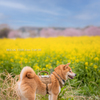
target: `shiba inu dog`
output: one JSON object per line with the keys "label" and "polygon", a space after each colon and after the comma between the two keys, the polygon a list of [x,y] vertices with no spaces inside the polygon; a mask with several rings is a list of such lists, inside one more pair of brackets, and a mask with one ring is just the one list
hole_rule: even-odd
{"label": "shiba inu dog", "polygon": [[65,82],[68,78],[73,79],[76,75],[76,74],[72,72],[71,68],[69,66],[70,63],[69,63],[65,65],[60,65],[54,69],[54,72],[50,75],[51,81],[51,83],[49,84],[45,84],[40,80],[39,76],[37,76],[32,68],[27,66],[23,68],[20,74],[20,77],[16,85],[16,89],[17,93],[20,98],[20,100],[35,100],[36,94],[39,94],[44,95],[49,94],[49,100],[57,100],[58,94],[59,94],[61,89]]}

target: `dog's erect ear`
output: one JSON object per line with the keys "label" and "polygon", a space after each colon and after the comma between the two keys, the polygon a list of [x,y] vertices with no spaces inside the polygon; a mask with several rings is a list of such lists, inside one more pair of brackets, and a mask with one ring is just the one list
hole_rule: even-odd
{"label": "dog's erect ear", "polygon": [[63,68],[64,71],[66,69],[66,65],[64,65]]}
{"label": "dog's erect ear", "polygon": [[69,64],[71,63],[67,63],[67,66],[71,65]]}
{"label": "dog's erect ear", "polygon": [[63,69],[66,69],[70,64],[71,63],[67,63],[64,67]]}
{"label": "dog's erect ear", "polygon": [[67,64],[63,66],[64,71],[66,69],[67,69],[70,64],[71,63],[67,63]]}

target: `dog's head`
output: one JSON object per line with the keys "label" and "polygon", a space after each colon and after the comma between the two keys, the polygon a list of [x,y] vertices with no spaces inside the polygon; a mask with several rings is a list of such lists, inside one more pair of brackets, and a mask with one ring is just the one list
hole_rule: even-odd
{"label": "dog's head", "polygon": [[64,80],[67,80],[69,77],[69,79],[73,79],[76,75],[77,74],[73,73],[71,68],[69,67],[70,63],[69,63],[65,65],[60,65],[54,69],[56,73],[60,75]]}

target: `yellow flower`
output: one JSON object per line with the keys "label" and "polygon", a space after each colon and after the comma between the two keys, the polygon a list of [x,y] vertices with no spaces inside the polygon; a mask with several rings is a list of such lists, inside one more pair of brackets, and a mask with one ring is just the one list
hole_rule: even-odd
{"label": "yellow flower", "polygon": [[34,66],[35,68],[35,70],[39,70],[39,66]]}
{"label": "yellow flower", "polygon": [[18,55],[14,55],[16,56],[13,58],[18,59]]}
{"label": "yellow flower", "polygon": [[74,60],[77,58],[73,57],[70,59]]}
{"label": "yellow flower", "polygon": [[22,56],[20,60],[23,61],[23,60]]}
{"label": "yellow flower", "polygon": [[20,65],[22,62],[23,61],[19,61]]}
{"label": "yellow flower", "polygon": [[96,69],[99,67],[96,65],[92,66]]}
{"label": "yellow flower", "polygon": [[51,63],[53,60],[50,60]]}
{"label": "yellow flower", "polygon": [[[11,39],[0,39],[0,66],[3,66],[4,68],[4,65],[6,62],[7,61],[10,63],[15,61],[16,68],[18,62],[19,64],[20,62],[20,66],[24,67],[24,65],[22,65],[22,62],[29,63],[29,66],[31,66],[34,64],[33,68],[35,69],[33,70],[47,70],[53,67],[52,66],[56,67],[57,64],[58,65],[62,64],[71,63],[76,66],[75,68],[79,65],[75,64],[80,62],[80,61],[84,62],[85,68],[86,69],[90,69],[93,65],[94,70],[98,68],[98,72],[100,69],[98,65],[94,65],[93,61],[94,62],[98,64],[100,64],[96,62],[100,61],[100,40],[99,42],[100,36],[92,37],[83,36],[81,37],[59,37],[41,38],[24,38],[26,39],[16,38],[15,40]],[[52,65],[50,64],[48,64],[52,62],[53,62]],[[42,68],[43,65],[46,68]],[[89,58],[88,61],[85,59]],[[31,50],[31,52],[27,51],[30,50]],[[38,67],[38,63],[39,61],[39,65]],[[16,69],[12,68],[16,71]],[[80,69],[83,67],[79,67]],[[9,49],[9,51],[6,50]],[[92,66],[91,67],[87,67],[90,66]],[[16,51],[13,50],[15,49]],[[40,49],[42,50],[37,50]],[[9,45],[10,43],[10,47]],[[36,60],[37,58],[37,62]],[[91,41],[93,42],[90,42]],[[55,64],[56,62],[56,65]]]}
{"label": "yellow flower", "polygon": [[39,69],[40,70],[41,70],[40,66]]}
{"label": "yellow flower", "polygon": [[2,57],[4,58],[5,56],[3,53]]}
{"label": "yellow flower", "polygon": [[47,63],[46,67],[47,69],[49,65]]}
{"label": "yellow flower", "polygon": [[41,69],[44,70],[45,70],[45,68]]}
{"label": "yellow flower", "polygon": [[76,62],[77,63],[80,61],[77,59]]}
{"label": "yellow flower", "polygon": [[88,66],[88,62],[85,62],[85,65]]}
{"label": "yellow flower", "polygon": [[90,63],[90,66],[94,65],[92,64],[94,63]]}
{"label": "yellow flower", "polygon": [[36,61],[39,62],[39,60]]}
{"label": "yellow flower", "polygon": [[71,63],[71,60],[68,60],[68,63]]}
{"label": "yellow flower", "polygon": [[99,58],[97,57],[94,58],[95,61],[99,61]]}
{"label": "yellow flower", "polygon": [[48,62],[48,59],[46,59],[45,62]]}
{"label": "yellow flower", "polygon": [[2,61],[0,63],[1,64],[4,62]]}
{"label": "yellow flower", "polygon": [[75,68],[74,66],[73,69]]}
{"label": "yellow flower", "polygon": [[49,66],[50,69],[52,69],[52,66]]}
{"label": "yellow flower", "polygon": [[26,63],[29,61],[26,59],[23,61]]}
{"label": "yellow flower", "polygon": [[57,61],[57,64],[59,64],[59,61]]}
{"label": "yellow flower", "polygon": [[87,67],[84,68],[87,69]]}
{"label": "yellow flower", "polygon": [[11,62],[14,62],[13,59],[10,59]]}

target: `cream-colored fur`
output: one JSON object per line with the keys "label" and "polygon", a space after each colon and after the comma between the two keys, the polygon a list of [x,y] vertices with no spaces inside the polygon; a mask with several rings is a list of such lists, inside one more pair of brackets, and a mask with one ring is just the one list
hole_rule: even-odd
{"label": "cream-colored fur", "polygon": [[[41,81],[38,76],[37,76],[32,68],[27,66],[28,67],[24,67],[21,72],[20,75],[20,77],[16,85],[16,90],[18,95],[20,99],[21,100],[35,100],[36,96],[36,94],[46,95],[46,85],[43,83]],[[65,65],[60,65],[54,69],[54,73],[55,73],[60,76],[56,76],[53,74],[51,74],[51,82],[52,83],[48,84],[49,100],[57,100],[58,95],[61,90],[61,88],[59,82],[60,80],[62,84],[64,84],[62,80],[62,79],[66,81],[69,77],[72,78],[76,75],[74,74],[69,66],[69,63]]]}

